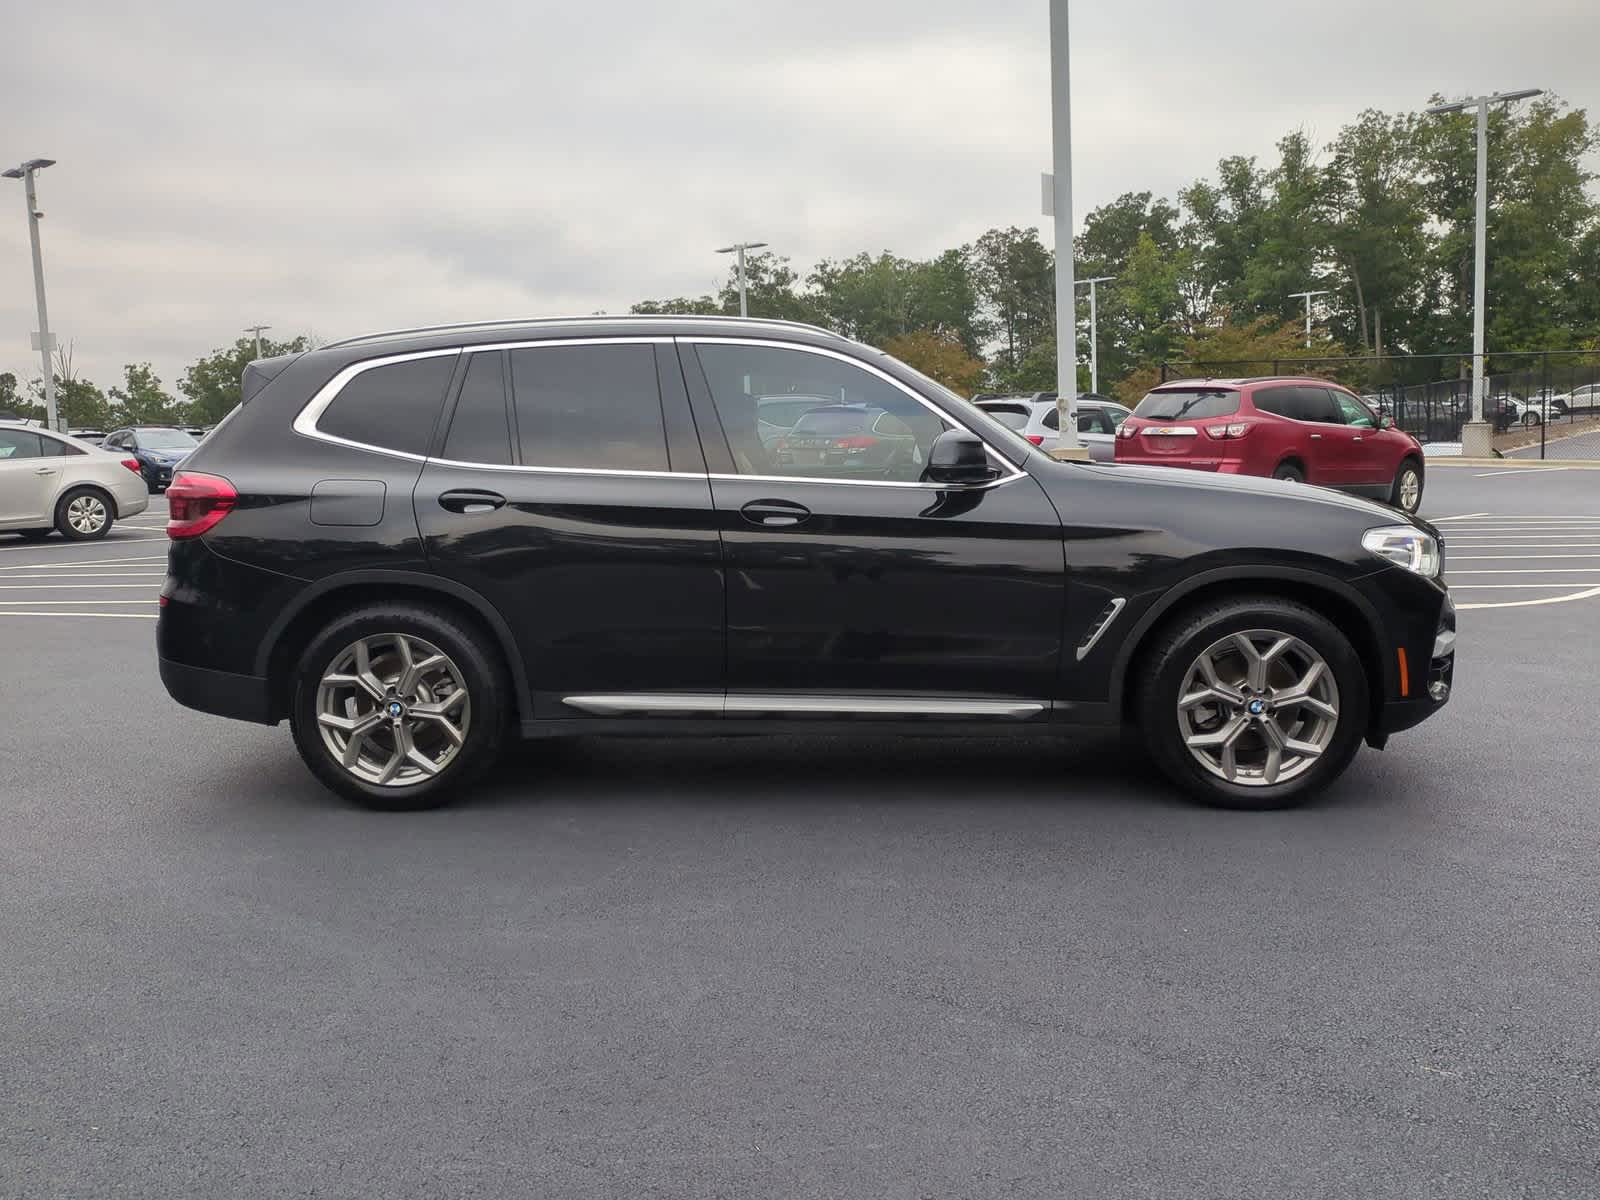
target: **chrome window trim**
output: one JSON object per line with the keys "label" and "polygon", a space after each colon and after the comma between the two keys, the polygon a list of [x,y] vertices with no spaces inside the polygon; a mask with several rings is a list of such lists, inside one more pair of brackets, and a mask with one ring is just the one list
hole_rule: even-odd
{"label": "chrome window trim", "polygon": [[429,464],[463,469],[538,474],[585,475],[660,478],[685,478],[705,481],[708,477],[705,472],[663,471],[636,469],[582,467],[557,467],[517,464],[492,464],[435,457],[425,459]]}
{"label": "chrome window trim", "polygon": [[1109,611],[1103,619],[1090,635],[1076,650],[1076,660],[1081,662],[1091,651],[1104,634],[1114,622],[1128,601],[1123,597],[1115,597],[1108,603]]}
{"label": "chrome window trim", "polygon": [[[827,348],[776,339],[682,335],[674,339],[680,346],[717,345],[753,346],[793,351],[831,358],[866,371],[904,393],[946,423],[978,439],[1003,472],[997,479],[976,485],[964,485],[968,490],[997,486],[1026,476],[1027,472],[1016,466],[984,438],[905,383],[879,368],[857,357]],[[711,479],[748,480],[775,482],[841,483],[863,486],[907,487],[928,490],[951,490],[963,486],[935,482],[859,480],[712,473]]]}

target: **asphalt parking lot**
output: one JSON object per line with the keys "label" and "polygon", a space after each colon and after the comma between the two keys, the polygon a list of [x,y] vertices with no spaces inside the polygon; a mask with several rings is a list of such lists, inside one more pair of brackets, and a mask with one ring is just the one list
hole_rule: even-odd
{"label": "asphalt parking lot", "polygon": [[162,505],[91,546],[0,540],[0,698],[8,750],[0,780],[0,1080],[0,1196],[1213,1197],[1574,1197],[1600,1194],[1600,776],[1593,700],[1600,650],[1600,471],[1434,467],[1423,510],[1448,531],[1448,575],[1462,611],[1456,696],[1445,714],[1359,759],[1323,801],[1302,811],[1250,815],[1189,808],[1112,738],[1020,751],[1014,742],[830,739],[580,742],[521,752],[468,807],[388,817],[347,809],[312,782],[283,730],[240,725],[178,709],[155,679],[152,617],[163,570]]}

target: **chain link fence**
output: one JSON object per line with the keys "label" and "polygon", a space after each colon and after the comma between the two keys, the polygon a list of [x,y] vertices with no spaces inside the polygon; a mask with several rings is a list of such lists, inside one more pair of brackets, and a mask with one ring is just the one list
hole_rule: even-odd
{"label": "chain link fence", "polygon": [[[1173,362],[1161,364],[1162,382],[1184,378],[1221,378],[1278,375],[1310,376],[1338,382],[1362,395],[1382,415],[1392,417],[1400,428],[1416,436],[1434,454],[1459,453],[1462,426],[1472,418],[1472,354],[1311,357],[1295,359]],[[1509,458],[1600,458],[1600,351],[1542,351],[1488,355],[1484,419],[1494,426],[1493,448]]]}

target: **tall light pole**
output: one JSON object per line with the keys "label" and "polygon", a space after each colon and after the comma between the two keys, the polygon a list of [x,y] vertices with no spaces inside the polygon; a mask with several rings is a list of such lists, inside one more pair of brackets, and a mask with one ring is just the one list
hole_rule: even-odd
{"label": "tall light pole", "polygon": [[1473,328],[1473,377],[1470,422],[1462,431],[1462,454],[1469,456],[1489,457],[1492,450],[1491,431],[1483,420],[1487,380],[1484,373],[1484,337],[1487,201],[1487,146],[1488,108],[1490,104],[1510,102],[1540,95],[1543,89],[1524,89],[1505,93],[1497,93],[1434,106],[1426,110],[1431,116],[1457,112],[1476,107],[1476,153],[1474,305]]}
{"label": "tall light pole", "polygon": [[1329,290],[1321,290],[1289,294],[1289,298],[1304,298],[1305,304],[1305,346],[1309,351],[1312,341],[1312,313],[1311,302],[1313,297],[1331,294]]}
{"label": "tall light pole", "polygon": [[1058,446],[1054,456],[1065,459],[1088,460],[1087,450],[1079,445],[1076,416],[1076,345],[1075,292],[1073,268],[1071,130],[1068,0],[1050,0],[1049,14],[1050,30],[1052,121],[1052,167],[1051,206],[1054,222],[1057,365]]}
{"label": "tall light pole", "polygon": [[262,340],[261,335],[263,331],[268,330],[273,327],[266,325],[257,325],[244,328],[246,333],[253,333],[255,341],[255,356],[258,361],[262,356]]}
{"label": "tall light pole", "polygon": [[42,373],[46,403],[46,424],[49,429],[64,431],[64,423],[58,421],[52,359],[54,344],[49,328],[38,221],[44,215],[38,210],[34,177],[36,172],[54,164],[55,160],[36,158],[0,173],[3,177],[23,180],[29,227],[39,329],[35,335],[36,347],[41,355]]}
{"label": "tall light pole", "polygon": [[1089,285],[1090,315],[1091,385],[1090,392],[1098,394],[1098,352],[1097,329],[1097,296],[1096,285],[1101,282],[1108,282],[1116,277],[1105,276],[1076,281],[1080,285],[1085,284]]}
{"label": "tall light pole", "polygon": [[716,250],[718,254],[737,253],[737,275],[740,317],[748,316],[746,292],[746,251],[767,246],[766,242],[741,242]]}

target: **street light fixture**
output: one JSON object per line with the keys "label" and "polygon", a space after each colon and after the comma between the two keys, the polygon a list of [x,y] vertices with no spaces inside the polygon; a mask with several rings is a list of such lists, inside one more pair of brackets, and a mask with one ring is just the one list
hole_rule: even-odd
{"label": "street light fixture", "polygon": [[1487,381],[1484,372],[1484,339],[1487,205],[1487,146],[1488,108],[1490,104],[1510,102],[1542,95],[1542,89],[1531,88],[1482,96],[1433,106],[1426,110],[1429,115],[1449,114],[1476,108],[1477,153],[1476,158],[1474,297],[1473,334],[1473,377],[1470,421],[1462,432],[1462,453],[1471,456],[1489,456],[1492,449],[1490,431],[1484,421],[1484,405]]}
{"label": "street light fixture", "polygon": [[746,280],[746,251],[767,246],[766,242],[741,242],[716,250],[718,254],[737,253],[737,277],[739,297],[739,316],[747,317]]}
{"label": "street light fixture", "polygon": [[254,325],[256,326],[245,327],[244,331],[248,333],[253,333],[255,341],[255,356],[258,361],[262,356],[262,340],[261,335],[263,331],[268,330],[273,327],[266,325]]}
{"label": "street light fixture", "polygon": [[1305,346],[1309,351],[1312,341],[1312,320],[1311,301],[1313,297],[1332,294],[1329,290],[1320,290],[1289,294],[1289,298],[1304,298],[1305,304]]}
{"label": "street light fixture", "polygon": [[36,172],[55,164],[55,160],[35,158],[0,173],[1,177],[24,180],[24,193],[28,219],[39,328],[33,339],[41,355],[42,373],[46,403],[46,425],[53,430],[62,430],[63,424],[58,421],[53,369],[51,359],[54,343],[49,327],[38,221],[44,214],[38,209],[34,177]]}
{"label": "street light fixture", "polygon": [[1076,281],[1078,285],[1089,285],[1090,317],[1091,383],[1090,393],[1099,394],[1098,377],[1097,307],[1097,296],[1096,285],[1101,282],[1108,282],[1116,277],[1105,276]]}

